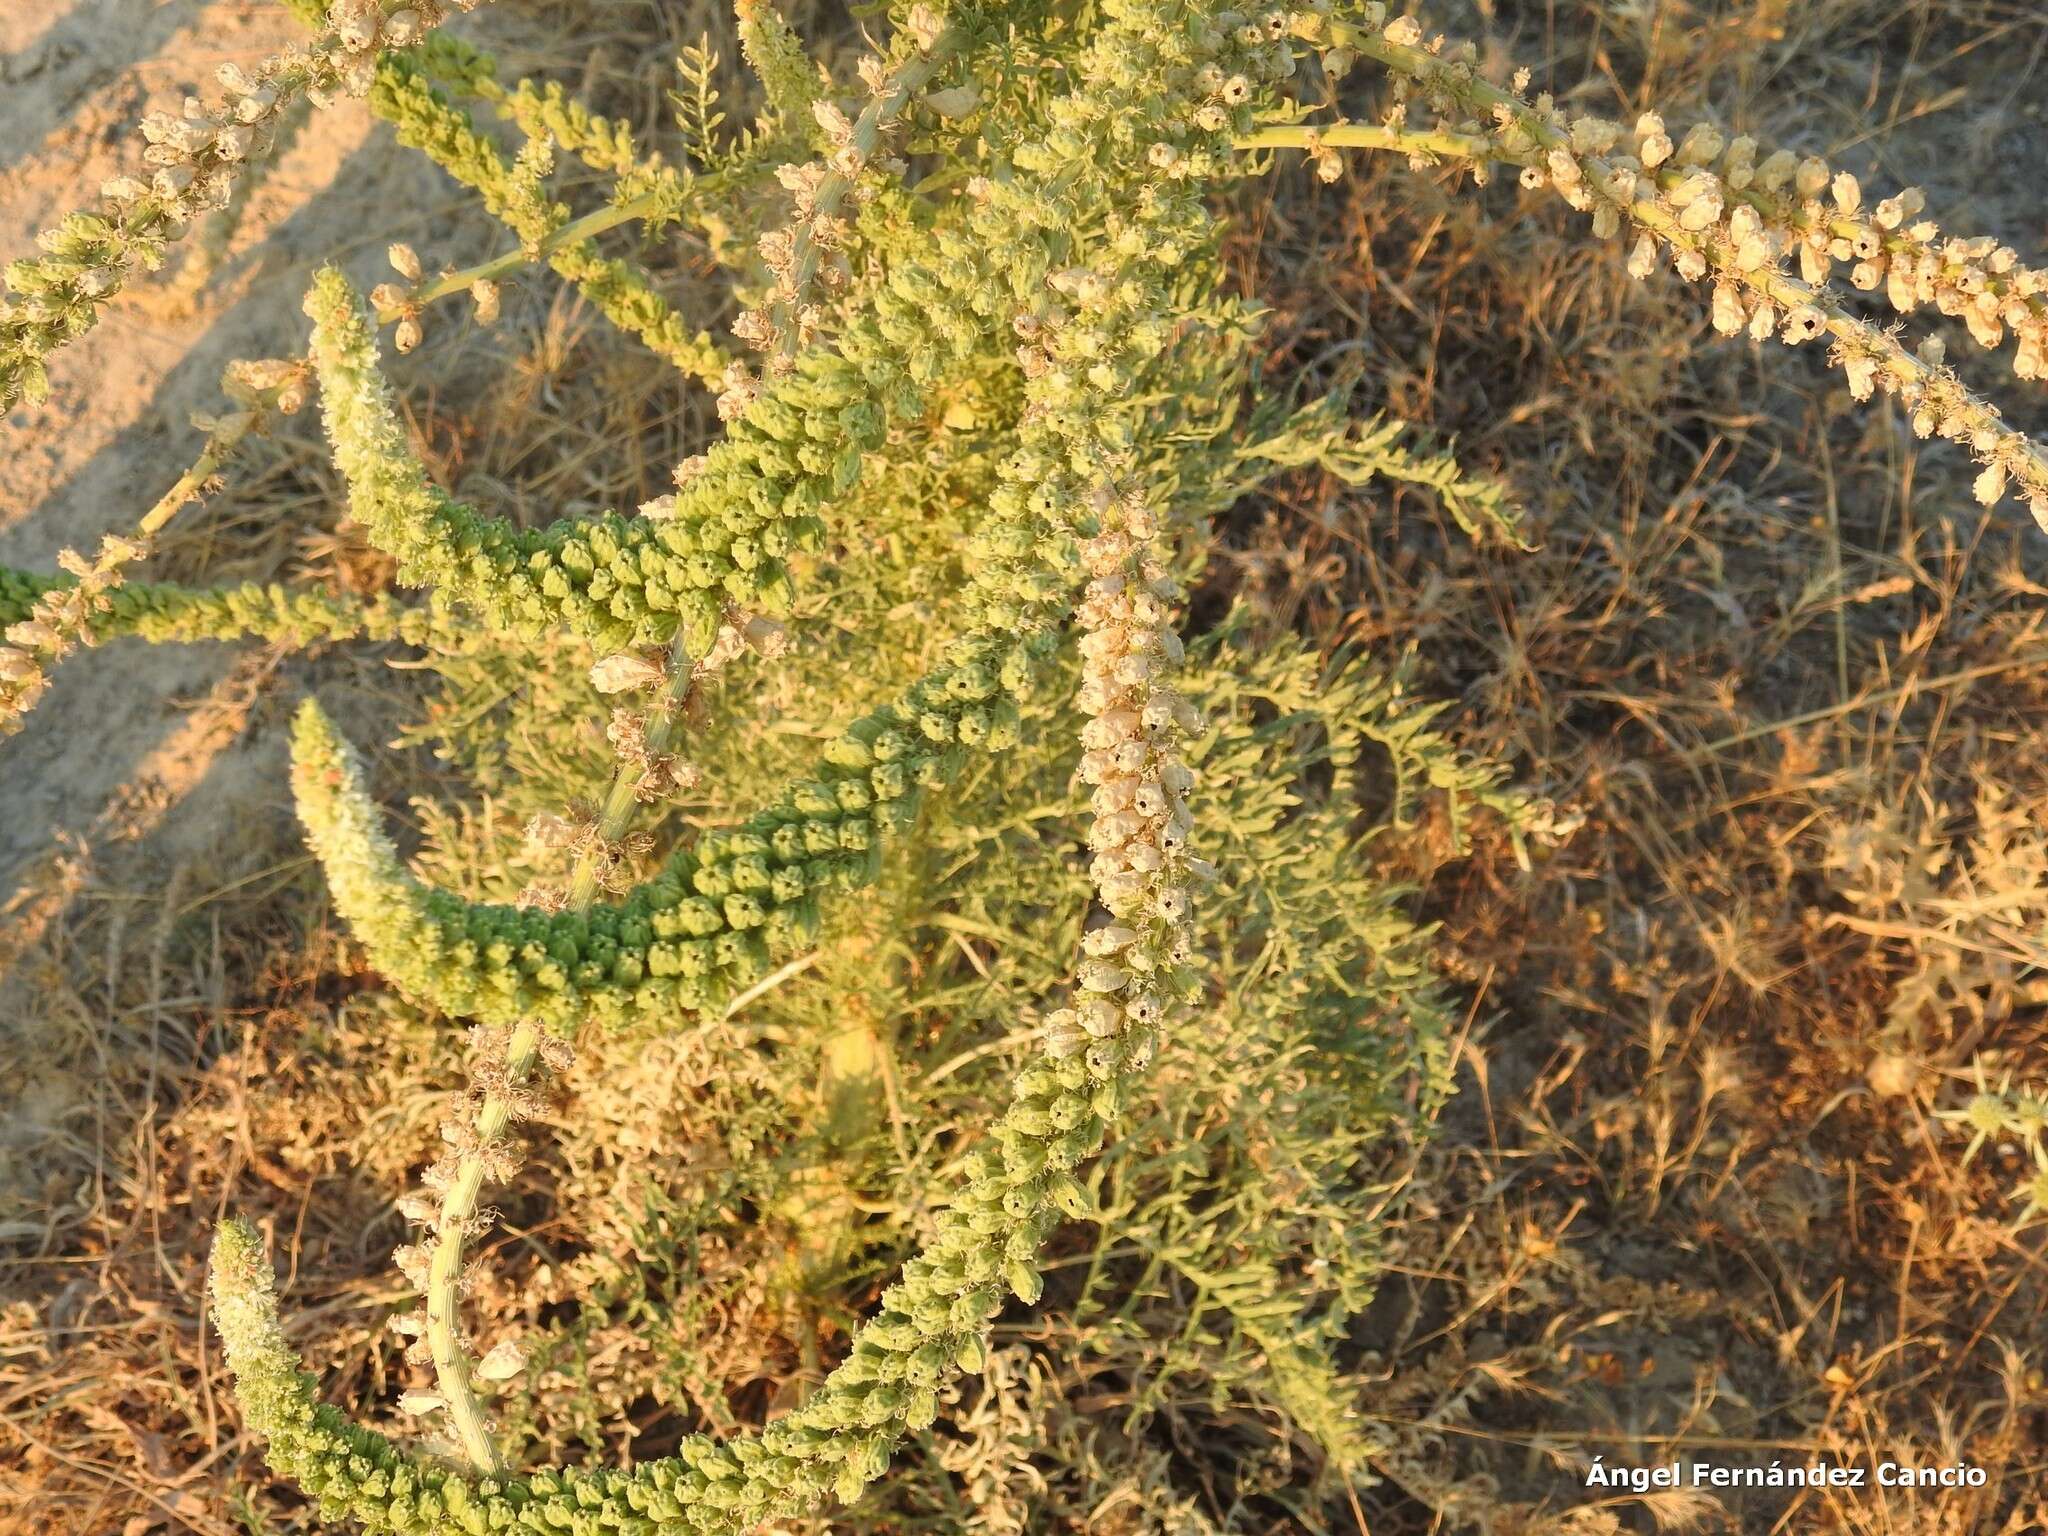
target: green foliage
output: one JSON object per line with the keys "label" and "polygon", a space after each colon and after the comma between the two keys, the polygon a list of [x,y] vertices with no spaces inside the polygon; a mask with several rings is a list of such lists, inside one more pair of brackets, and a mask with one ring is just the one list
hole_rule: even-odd
{"label": "green foliage", "polygon": [[[400,143],[423,151],[459,182],[475,191],[487,210],[504,221],[529,253],[537,253],[571,221],[567,206],[545,199],[434,83],[437,76],[462,78],[474,89],[483,90],[490,61],[440,37],[428,46],[439,56],[429,64],[396,54],[381,61],[368,101],[374,113],[395,126]],[[694,330],[656,293],[647,274],[625,259],[604,256],[592,240],[552,244],[546,259],[557,274],[577,287],[601,314],[687,374],[716,381],[728,365],[724,353],[706,331]],[[678,216],[686,199],[684,188],[665,168],[639,165],[629,138],[587,112],[571,112],[557,100],[528,93],[510,98],[511,115],[530,133],[529,152],[560,143],[619,179],[622,200],[640,199],[653,222]],[[521,164],[547,164],[522,157]]]}
{"label": "green foliage", "polygon": [[527,1016],[558,1027],[586,1017],[605,1022],[708,1006],[726,997],[814,927],[819,895],[872,880],[887,830],[910,819],[923,790],[945,783],[967,752],[1003,750],[1017,740],[1016,696],[1028,688],[1037,660],[1033,648],[986,632],[958,642],[945,665],[913,687],[897,705],[865,715],[828,746],[808,777],[785,788],[767,809],[729,831],[707,833],[621,900],[587,913],[557,913],[466,903],[426,889],[406,874],[379,833],[352,754],[310,700],[301,713],[294,739],[294,786],[309,839],[327,870],[337,904],[381,971],[451,1013],[499,1022]]}
{"label": "green foliage", "polygon": [[[805,51],[804,45],[772,0],[736,0],[735,10],[742,53],[761,84],[772,117],[812,141],[814,147],[825,147],[821,127],[813,121],[813,107],[826,93],[829,81]],[[692,108],[694,120],[704,122],[705,108]],[[692,93],[697,102],[705,100],[701,82]]]}
{"label": "green foliage", "polygon": [[[1163,406],[1183,350],[1159,308],[1210,244],[1207,211],[1175,182],[1221,172],[1220,136],[1237,114],[1208,119],[1169,93],[1146,118],[1127,115],[1128,84],[1148,74],[1185,82],[1193,59],[1243,57],[1269,78],[1281,53],[1266,34],[1234,40],[1177,6],[1133,4],[1088,42],[1058,127],[1007,146],[1008,177],[983,183],[966,209],[967,239],[936,230],[936,261],[899,260],[834,338],[838,375],[886,394],[935,379],[927,335],[969,354],[1004,304],[1022,302],[1045,334],[966,566],[963,634],[900,700],[835,736],[812,772],[735,830],[705,832],[616,904],[555,913],[468,903],[421,887],[400,866],[344,744],[310,703],[295,732],[294,779],[300,810],[337,902],[382,972],[451,1013],[562,1029],[710,1004],[815,925],[822,890],[875,878],[884,823],[910,819],[919,790],[955,777],[972,757],[1016,744],[1026,690],[1077,599],[1086,631],[1082,775],[1099,786],[1090,840],[1100,898],[1118,921],[1085,941],[1076,1004],[1049,1023],[1047,1058],[1010,1078],[1007,1111],[962,1161],[932,1232],[816,1395],[751,1439],[704,1443],[634,1472],[467,1478],[416,1462],[379,1437],[332,1427],[286,1379],[267,1337],[239,1350],[258,1389],[249,1405],[278,1468],[373,1530],[459,1529],[470,1517],[547,1528],[578,1506],[600,1527],[737,1529],[835,1491],[848,1498],[881,1471],[893,1442],[932,1423],[942,1381],[985,1353],[981,1338],[1006,1293],[1035,1304],[1045,1289],[1037,1252],[1060,1218],[1088,1208],[1075,1173],[1097,1150],[1155,1049],[1156,1028],[1195,995],[1183,768],[1172,745],[1194,716],[1180,695],[1160,686],[1182,650],[1163,624],[1176,585],[1155,555],[1160,521],[1177,511],[1169,445],[1201,452],[1177,408]],[[449,502],[412,462],[372,358],[367,316],[331,272],[309,300],[329,431],[359,519],[404,570],[518,633],[546,633],[554,621],[606,643],[680,638],[679,663],[714,646],[718,609],[660,622],[689,576],[640,562],[641,541],[732,519],[743,496],[753,516],[778,443],[805,437],[786,382],[771,382],[658,523],[609,519],[522,535]],[[801,503],[808,508],[851,489],[860,449],[880,446],[879,431],[846,420],[851,393],[796,401],[850,439],[851,465]],[[223,1314],[265,1310],[263,1290],[229,1263],[216,1284]],[[610,627],[587,623],[598,574],[643,597]],[[718,576],[727,601],[762,598],[753,561],[735,558]],[[808,351],[782,377],[816,388],[819,366]],[[745,475],[721,476],[720,454],[749,457]],[[451,161],[474,152],[458,133],[443,145]],[[444,1392],[464,1393],[436,1346]],[[1246,334],[1222,305],[1223,338]],[[1169,134],[1189,148],[1154,156]],[[1149,463],[1151,486],[1123,479]],[[1076,242],[1107,238],[1093,257]]]}
{"label": "green foliage", "polygon": [[[299,646],[357,638],[455,649],[458,640],[452,616],[438,603],[403,604],[386,597],[356,599],[316,590],[250,583],[220,588],[194,588],[166,583],[125,583],[105,593],[90,625],[94,641],[132,635],[153,642],[231,641],[249,639]],[[12,625],[27,617],[38,597],[73,586],[73,578],[0,567],[0,626]]]}
{"label": "green foliage", "polygon": [[[460,1460],[378,1434],[318,1400],[287,1345],[255,1232],[229,1221],[214,1248],[212,1299],[245,1421],[324,1518],[383,1532],[739,1532],[864,1494],[907,1440],[926,1450],[853,1518],[870,1530],[958,1516],[948,1455],[923,1437],[943,1417],[1009,1461],[1029,1424],[1045,1487],[1090,1484],[1104,1452],[1080,1405],[1093,1381],[1116,1377],[1130,1431],[1198,1412],[1241,1448],[1239,1484],[1204,1505],[1143,1454],[1144,1506],[1179,1529],[1227,1529],[1295,1441],[1357,1478],[1378,1444],[1360,1408],[1350,1330],[1371,1296],[1389,1143],[1425,1135],[1450,1091],[1460,1005],[1438,976],[1415,892],[1380,865],[1423,801],[1510,840],[1521,860],[1572,823],[1457,748],[1403,668],[1314,653],[1237,612],[1184,641],[1176,624],[1225,510],[1284,469],[1419,486],[1475,538],[1522,543],[1509,490],[1385,419],[1354,420],[1349,388],[1297,405],[1261,382],[1262,310],[1229,283],[1209,193],[1249,166],[1244,149],[1374,146],[1500,159],[1723,282],[1715,304],[1776,323],[1797,287],[1698,211],[1762,171],[1717,136],[1676,151],[1646,116],[1634,171],[1607,158],[1621,131],[1521,101],[1377,6],[1236,14],[1204,0],[903,7],[855,82],[829,79],[767,0],[741,0],[737,36],[767,104],[750,133],[727,136],[708,43],[680,60],[682,152],[670,161],[551,81],[501,85],[486,54],[424,31],[440,14],[351,3],[305,12],[333,30],[291,82],[352,88],[510,229],[517,253],[429,283],[409,248],[367,306],[337,268],[322,269],[305,300],[325,428],[354,523],[428,599],[415,607],[271,587],[217,591],[0,572],[0,615],[55,656],[54,616],[77,613],[85,639],[401,640],[427,650],[431,682],[400,742],[434,747],[478,798],[421,805],[417,855],[402,859],[354,750],[311,698],[292,733],[295,804],[336,909],[404,1017],[475,1025],[474,1082],[406,1214],[428,1230],[398,1261],[426,1302],[411,1328]],[[414,453],[378,350],[382,321],[409,350],[430,302],[541,259],[679,373],[715,386],[723,430],[646,506],[525,526],[457,499]],[[575,1268],[579,1292],[528,1351],[554,1378],[491,1417],[461,1323],[465,1244],[489,1226],[479,1193],[517,1174],[516,1125],[577,1036],[598,1063],[593,1121],[624,1110],[640,1055],[689,1027],[706,1040],[694,1091],[651,1100],[727,1155],[715,1174],[651,1168]],[[11,282],[1,390],[20,393],[128,267],[161,254],[174,201],[223,157],[223,120],[159,135],[199,170],[120,198],[133,229],[77,214]],[[591,1364],[629,1329],[660,1333],[650,1394],[700,1432],[630,1469],[507,1466],[501,1430],[594,1451],[633,1398]],[[600,249],[605,229],[681,220],[706,231],[750,302],[728,345],[683,323],[639,267]],[[1490,127],[1311,126],[1287,84],[1312,54],[1332,77],[1361,54]],[[778,1342],[815,1368],[809,1393],[755,1430],[702,1344],[722,1304],[773,1297]],[[1911,358],[1888,381],[2026,486],[2034,463],[1948,374]],[[604,206],[580,219],[548,187],[558,151],[605,178]],[[1892,353],[1816,298],[1797,328],[1834,326],[1855,379]],[[974,1486],[1021,1531],[1037,1499],[980,1465]],[[713,1251],[738,1206],[760,1217],[756,1249]],[[486,103],[527,140],[512,156],[462,103]],[[1011,1305],[1042,1309],[1032,1347],[997,1329]],[[2000,266],[2015,327],[2037,318]],[[913,184],[893,150],[932,162]]]}
{"label": "green foliage", "polygon": [[532,639],[559,623],[611,649],[666,641],[680,628],[693,654],[708,652],[728,602],[782,610],[790,598],[785,557],[824,538],[820,508],[859,473],[861,447],[879,435],[881,420],[852,367],[816,357],[763,400],[735,427],[663,518],[563,520],[540,530],[520,530],[452,500],[430,482],[412,455],[377,364],[370,318],[342,276],[331,268],[317,279],[306,303],[314,319],[313,357],[322,381],[322,403],[338,467],[349,482],[352,513],[378,546],[400,561],[403,581],[433,587],[478,609],[492,625]]}

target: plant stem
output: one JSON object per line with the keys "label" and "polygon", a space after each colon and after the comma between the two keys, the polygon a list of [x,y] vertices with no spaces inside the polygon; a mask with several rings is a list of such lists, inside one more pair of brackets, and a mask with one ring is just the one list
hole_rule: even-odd
{"label": "plant stem", "polygon": [[1314,124],[1270,126],[1233,138],[1232,148],[1242,151],[1262,149],[1307,149],[1318,143],[1331,148],[1364,148],[1415,154],[1464,158],[1495,158],[1501,154],[1497,145],[1481,136],[1442,130],[1396,129],[1377,125],[1346,123],[1320,127]]}
{"label": "plant stem", "polygon": [[[805,294],[816,274],[820,250],[814,233],[819,219],[831,216],[853,185],[851,178],[836,169],[829,172],[818,185],[813,200],[814,217],[797,221],[794,229],[793,258],[782,293],[774,305],[780,338],[776,349],[777,361],[785,366],[799,349],[802,337],[798,314]],[[854,123],[848,147],[862,167],[870,160],[884,130],[962,41],[962,33],[947,27],[932,42],[929,48],[896,69],[884,88],[874,93]]]}
{"label": "plant stem", "polygon": [[[427,1340],[443,1402],[468,1459],[480,1472],[497,1473],[505,1469],[477,1395],[458,1317],[465,1246],[476,1219],[489,1147],[504,1134],[514,1114],[514,1098],[531,1078],[541,1047],[541,1028],[532,1021],[522,1021],[507,1038],[502,1078],[486,1094],[473,1122],[474,1144],[461,1157],[444,1192],[436,1218],[426,1294]],[[622,761],[616,769],[600,814],[596,838],[578,857],[567,902],[571,911],[586,909],[597,894],[605,848],[623,836],[637,807],[636,787],[642,770],[636,762]],[[645,742],[651,756],[669,753],[677,736],[683,706],[694,680],[694,668],[679,631],[669,650],[669,676],[646,728]]]}
{"label": "plant stem", "polygon": [[[1911,405],[1916,399],[1938,402],[1941,435],[1972,446],[1981,459],[1991,452],[2021,486],[2043,528],[2048,528],[2048,451],[2003,423],[1996,410],[1968,390],[1950,371],[1922,360],[1888,331],[1853,316],[1826,282],[1808,284],[1781,271],[1774,261],[1752,268],[1737,267],[1719,234],[1686,228],[1668,205],[1639,195],[1602,154],[1574,151],[1570,136],[1515,92],[1502,89],[1424,49],[1333,19],[1327,33],[1334,42],[1442,95],[1474,118],[1512,125],[1528,142],[1523,146],[1489,134],[1486,156],[1528,168],[1546,169],[1551,152],[1568,154],[1585,180],[1624,218],[1672,249],[1699,255],[1717,282],[1732,284],[1786,312],[1812,310],[1845,358],[1863,358],[1883,368],[1873,381]],[[1303,125],[1266,130],[1266,148],[1291,142],[1308,149],[1319,130]],[[1653,184],[1666,188],[1682,168],[1673,166],[1652,175]],[[1736,190],[1733,196],[1763,210],[1758,193]],[[1342,129],[1321,130],[1324,143],[1335,144]]]}
{"label": "plant stem", "polygon": [[[624,203],[610,204],[561,226],[530,249],[521,245],[470,267],[444,274],[411,293],[411,303],[416,307],[468,289],[478,281],[497,278],[603,232],[655,212],[661,201],[657,194],[647,192]],[[381,308],[376,312],[379,323],[391,323],[402,316],[403,308]]]}
{"label": "plant stem", "polygon": [[[438,1210],[426,1297],[427,1339],[443,1401],[467,1456],[480,1471],[494,1473],[504,1469],[478,1400],[458,1319],[465,1242],[474,1226],[489,1147],[505,1132],[514,1112],[512,1097],[528,1082],[540,1053],[541,1029],[531,1021],[522,1021],[507,1039],[502,1077],[485,1096],[473,1125],[475,1142],[461,1157]],[[425,285],[410,297],[415,306],[460,290],[648,212],[656,199],[646,194],[623,204],[607,207],[561,227],[530,252],[523,248]],[[959,42],[959,35],[948,29],[924,53],[906,63],[869,102],[854,124],[850,145],[863,165],[870,158],[883,130]],[[637,805],[638,764],[621,762],[600,812],[596,838],[578,858],[566,904],[571,911],[585,909],[597,893],[605,849],[625,832]],[[798,223],[776,354],[786,366],[802,342],[796,313],[817,269],[819,248],[813,234],[815,218]],[[668,682],[644,734],[651,755],[668,753],[695,673],[679,629],[670,649]],[[851,188],[851,178],[835,170],[822,180],[812,201],[816,216],[830,216]],[[380,312],[380,322],[398,317]]]}

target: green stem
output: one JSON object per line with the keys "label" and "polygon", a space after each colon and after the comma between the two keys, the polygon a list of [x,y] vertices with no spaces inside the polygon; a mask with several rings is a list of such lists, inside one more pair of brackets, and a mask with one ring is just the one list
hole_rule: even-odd
{"label": "green stem", "polygon": [[[1835,359],[1846,370],[1859,363],[1868,370],[1858,398],[1877,387],[1926,412],[1944,437],[1971,446],[1981,461],[1996,463],[2014,479],[2043,527],[2048,529],[2048,451],[2005,424],[1996,409],[1970,391],[1953,372],[1922,359],[1891,332],[1852,315],[1825,281],[1810,285],[1785,274],[1773,261],[1751,268],[1739,265],[1724,234],[1688,229],[1666,203],[1637,195],[1637,183],[1600,154],[1575,151],[1570,135],[1518,94],[1487,83],[1468,67],[1344,22],[1329,20],[1326,35],[1331,40],[1428,89],[1434,100],[1448,101],[1469,117],[1501,124],[1501,132],[1487,134],[1487,156],[1548,174],[1549,156],[1562,151],[1584,179],[1622,218],[1671,249],[1698,257],[1715,282],[1733,285],[1785,313],[1810,312],[1836,344]],[[1302,125],[1268,129],[1268,148],[1292,143],[1308,150],[1318,129]],[[1683,167],[1650,173],[1653,184],[1663,188]],[[1509,128],[1525,142],[1510,141]]]}
{"label": "green stem", "polygon": [[[479,1401],[460,1327],[459,1302],[466,1244],[476,1218],[488,1147],[505,1133],[514,1115],[513,1096],[529,1082],[540,1054],[542,1031],[537,1022],[522,1020],[507,1039],[501,1090],[486,1092],[473,1124],[476,1145],[462,1156],[445,1191],[435,1221],[435,1237],[426,1290],[427,1340],[441,1396],[466,1455],[479,1472],[500,1473],[505,1467]],[[599,817],[596,839],[578,856],[567,901],[571,911],[587,909],[598,892],[605,849],[626,833],[638,804],[636,789],[641,770],[636,762],[622,760],[615,772]],[[694,680],[694,666],[678,633],[669,651],[669,676],[644,735],[649,755],[666,755],[674,745],[684,704]]]}
{"label": "green stem", "polygon": [[1464,158],[1500,158],[1499,147],[1484,137],[1441,130],[1398,129],[1375,125],[1346,123],[1327,126],[1308,124],[1270,126],[1233,138],[1232,148],[1242,151],[1265,149],[1309,149],[1318,145],[1334,148],[1359,148],[1394,151],[1403,153]]}
{"label": "green stem", "polygon": [[[445,274],[413,291],[410,302],[416,307],[466,290],[477,282],[501,277],[617,226],[654,213],[662,202],[658,194],[646,193],[622,203],[603,207],[561,226],[530,249],[522,245],[471,267]],[[405,311],[400,308],[380,308],[376,313],[380,325],[395,322]]]}
{"label": "green stem", "polygon": [[[854,122],[850,144],[862,166],[871,158],[883,131],[964,39],[960,32],[949,27],[940,33],[925,52],[909,60],[894,72],[885,88],[874,95]],[[817,218],[799,221],[794,229],[793,262],[786,292],[775,304],[780,339],[778,358],[786,364],[800,346],[798,311],[817,270],[820,252],[812,232]],[[832,215],[853,185],[850,178],[834,169],[819,184],[812,203],[819,218]]]}
{"label": "green stem", "polygon": [[[502,1093],[487,1093],[474,1125],[478,1147],[463,1155],[439,1210],[427,1294],[427,1336],[443,1399],[467,1455],[480,1472],[496,1473],[503,1467],[484,1418],[461,1337],[458,1312],[464,1245],[475,1220],[485,1161],[483,1151],[509,1126],[513,1108],[509,1097],[530,1079],[542,1043],[540,1027],[530,1020],[518,1024],[507,1041]],[[583,910],[597,894],[604,850],[625,832],[636,807],[637,764],[624,761],[615,774],[599,816],[597,836],[578,859],[568,895],[569,910]],[[872,153],[886,124],[929,79],[960,38],[948,30],[923,54],[907,62],[868,104],[854,125],[852,144],[863,164]],[[694,676],[680,628],[670,648],[668,683],[644,735],[649,754],[668,753]],[[811,232],[814,220],[798,224],[777,352],[786,363],[800,346],[796,310],[816,273],[819,251]],[[557,230],[535,253],[540,256],[637,216],[652,199],[644,197],[598,211]],[[532,259],[522,250],[438,280],[415,293],[414,303],[425,302]],[[821,182],[813,202],[819,216],[830,215],[851,188],[851,180],[835,170]]]}

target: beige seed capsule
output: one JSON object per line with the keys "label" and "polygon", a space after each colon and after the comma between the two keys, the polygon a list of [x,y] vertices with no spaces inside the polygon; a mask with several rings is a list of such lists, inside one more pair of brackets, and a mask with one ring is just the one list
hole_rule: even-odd
{"label": "beige seed capsule", "polygon": [[1680,164],[1695,165],[1706,165],[1719,158],[1725,146],[1725,140],[1719,131],[1707,123],[1698,123],[1690,129],[1676,151],[1676,158]]}
{"label": "beige seed capsule", "polygon": [[1074,1011],[1078,1024],[1087,1035],[1095,1039],[1107,1038],[1118,1032],[1123,1022],[1123,1013],[1114,1001],[1101,995],[1079,1000]]}
{"label": "beige seed capsule", "polygon": [[384,19],[383,30],[383,41],[387,46],[395,48],[407,47],[419,41],[426,29],[423,18],[418,11],[408,8],[391,11]]}
{"label": "beige seed capsule", "polygon": [[1645,279],[1655,271],[1657,248],[1654,238],[1647,232],[1639,236],[1627,264],[1627,270],[1630,276],[1639,280]]}
{"label": "beige seed capsule", "polygon": [[476,1374],[483,1380],[493,1382],[507,1380],[521,1372],[525,1367],[525,1357],[517,1344],[510,1340],[503,1340],[493,1347],[479,1363]]}
{"label": "beige seed capsule", "polygon": [[1091,797],[1091,808],[1096,815],[1105,816],[1125,810],[1133,804],[1137,787],[1129,779],[1117,778],[1108,781],[1096,788]]}
{"label": "beige seed capsule", "polygon": [[1717,222],[1722,211],[1723,204],[1720,189],[1716,185],[1705,190],[1681,210],[1678,221],[1682,229],[1696,233],[1706,230]]}
{"label": "beige seed capsule", "polygon": [[1757,168],[1756,176],[1757,184],[1767,191],[1776,192],[1792,182],[1798,167],[1798,157],[1791,151],[1782,149],[1772,153]]}
{"label": "beige seed capsule", "polygon": [[1146,881],[1138,875],[1124,872],[1119,872],[1097,877],[1095,882],[1101,901],[1114,913],[1120,913],[1124,907],[1139,900],[1146,892]]}
{"label": "beige seed capsule", "polygon": [[1825,317],[1818,309],[1810,305],[1802,305],[1786,314],[1781,332],[1782,339],[1789,344],[1797,345],[1819,336],[1825,329]]}
{"label": "beige seed capsule", "polygon": [[1733,284],[1724,282],[1716,285],[1712,295],[1711,320],[1715,330],[1724,335],[1734,335],[1743,331],[1747,318],[1743,310],[1740,294]]}
{"label": "beige seed capsule", "polygon": [[1120,925],[1108,925],[1089,931],[1083,938],[1084,952],[1093,957],[1107,957],[1127,948],[1138,939],[1136,931]]}
{"label": "beige seed capsule", "polygon": [[365,5],[346,0],[339,0],[330,17],[338,40],[349,52],[361,52],[372,48],[377,43],[382,17],[373,4]]}

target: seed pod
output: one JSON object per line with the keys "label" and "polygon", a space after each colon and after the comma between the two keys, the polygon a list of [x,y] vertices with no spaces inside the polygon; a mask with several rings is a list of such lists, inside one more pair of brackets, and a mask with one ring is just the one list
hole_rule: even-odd
{"label": "seed pod", "polygon": [[526,1360],[519,1346],[511,1340],[502,1340],[491,1349],[478,1364],[475,1374],[482,1380],[493,1382],[508,1380],[525,1369]]}
{"label": "seed pod", "polygon": [[386,46],[394,48],[408,47],[417,42],[425,33],[425,24],[419,12],[408,7],[391,12],[383,20],[383,41]]}

